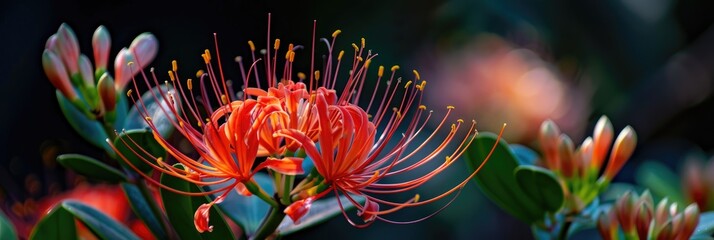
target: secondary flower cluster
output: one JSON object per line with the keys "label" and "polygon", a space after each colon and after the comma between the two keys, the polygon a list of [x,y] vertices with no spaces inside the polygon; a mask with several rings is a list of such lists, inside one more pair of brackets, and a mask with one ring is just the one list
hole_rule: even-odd
{"label": "secondary flower cluster", "polygon": [[[265,59],[257,58],[255,43],[248,41],[253,61],[246,72],[241,57],[236,58],[241,71],[243,88],[238,94],[233,94],[232,82],[224,79],[217,40],[215,61],[208,49],[203,54],[206,70],[198,73],[198,87],[192,79],[180,79],[176,60],[168,73],[170,81],[164,83],[171,92],[161,88],[152,98],[157,102],[161,100],[179,100],[183,103],[177,106],[161,105],[160,109],[181,136],[191,143],[193,152],[183,152],[159,134],[148,110],[140,111],[159,142],[179,164],[172,165],[157,157],[141,158],[162,173],[171,175],[202,186],[229,183],[224,187],[201,193],[182,192],[160,184],[141,171],[136,171],[167,190],[188,195],[220,194],[214,201],[197,208],[194,219],[198,232],[213,230],[208,221],[210,207],[221,202],[228,192],[234,189],[242,195],[256,195],[297,222],[308,212],[313,202],[329,194],[342,195],[356,206],[363,222],[353,222],[343,210],[343,215],[353,226],[366,227],[376,219],[392,222],[382,216],[404,208],[432,203],[460,190],[477,171],[462,182],[440,195],[421,201],[418,194],[401,202],[393,202],[377,197],[407,191],[417,188],[451,166],[464,152],[476,135],[475,122],[466,125],[462,119],[448,123],[453,107],[449,106],[432,132],[427,132],[424,128],[434,113],[420,104],[426,83],[415,69],[413,80],[405,81],[396,76],[399,66],[393,66],[389,74],[382,65],[377,70],[374,90],[368,98],[361,99],[373,58],[378,56],[365,48],[365,40],[352,44],[354,51],[352,57],[345,61],[345,50],[333,55],[334,43],[341,30],[332,33],[332,40],[321,39],[328,47],[323,70],[314,70],[315,54],[312,49],[310,74],[294,73],[293,68],[294,55],[304,47],[291,44],[282,51],[280,39],[275,39],[271,48],[259,51]],[[254,174],[265,169],[275,178],[276,194],[266,193],[253,179]],[[381,183],[384,178],[426,168],[430,168],[428,173],[401,182]],[[152,70],[151,74],[144,74],[143,82],[150,86],[161,85]],[[145,99],[129,92],[129,98],[143,106]],[[303,169],[302,161],[313,161],[314,170]],[[341,75],[339,69],[342,64],[351,64],[348,73]],[[280,78],[276,72],[279,59],[283,64]],[[307,174],[299,183],[295,183],[295,175]],[[265,75],[258,74],[259,65],[264,65]],[[461,128],[468,128],[467,134],[457,134]],[[128,164],[135,168],[126,157],[117,151]],[[364,197],[365,202],[358,201],[354,196]],[[268,87],[261,88],[261,82]]]}
{"label": "secondary flower cluster", "polygon": [[[614,134],[612,125],[606,116],[602,116],[595,125],[593,136],[585,139],[580,146],[576,149],[570,137],[561,133],[557,126],[551,121],[546,121],[541,125],[540,142],[544,155],[544,163],[545,167],[554,171],[566,187],[566,207],[578,213],[593,200],[606,187],[627,161],[633,153],[637,140],[636,134],[632,127],[626,126],[619,134],[613,145],[613,138]],[[604,172],[600,175],[602,165],[609,154],[609,159]]]}
{"label": "secondary flower cluster", "polygon": [[655,206],[652,198],[647,190],[639,197],[636,193],[628,192],[621,196],[613,207],[608,211],[600,215],[597,226],[603,238],[607,240],[614,239],[619,239],[618,226],[621,228],[625,235],[626,239],[688,239],[692,236],[699,221],[699,209],[696,204],[691,204],[681,211],[676,203],[669,202],[667,198],[663,199]]}

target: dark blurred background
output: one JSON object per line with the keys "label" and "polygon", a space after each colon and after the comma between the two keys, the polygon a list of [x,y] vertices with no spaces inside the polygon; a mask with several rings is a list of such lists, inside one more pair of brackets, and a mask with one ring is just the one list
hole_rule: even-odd
{"label": "dark blurred background", "polygon": [[[77,152],[96,157],[102,156],[102,150],[93,147],[73,131],[60,112],[54,92],[42,69],[40,58],[46,40],[65,21],[77,33],[82,53],[91,54],[91,35],[97,26],[105,24],[112,36],[111,64],[116,53],[141,32],[151,32],[159,39],[159,54],[151,65],[159,69],[169,69],[171,60],[178,59],[181,74],[189,76],[202,67],[201,53],[207,48],[213,49],[212,33],[217,33],[227,76],[240,76],[232,57],[248,54],[247,40],[254,40],[259,48],[265,48],[267,13],[272,13],[272,34],[285,42],[309,45],[312,31],[312,20],[317,19],[317,37],[327,37],[336,29],[344,30],[337,43],[338,49],[350,50],[349,45],[365,36],[368,48],[380,54],[375,63],[387,66],[400,64],[403,76],[411,76],[410,69],[418,69],[428,82],[426,101],[433,108],[454,104],[463,118],[478,120],[481,131],[497,131],[502,122],[510,123],[505,137],[511,142],[531,144],[537,127],[544,119],[552,118],[578,142],[591,133],[595,121],[601,114],[608,114],[618,132],[624,125],[632,125],[640,137],[638,151],[616,180],[631,181],[637,164],[646,160],[662,161],[675,169],[682,155],[694,148],[713,150],[714,100],[711,96],[714,65],[714,1],[674,0],[533,1],[497,0],[364,1],[360,2],[317,1],[263,2],[231,0],[207,0],[184,3],[124,0],[54,1],[1,1],[0,6],[0,101],[2,105],[0,123],[0,179],[12,194],[24,194],[27,175],[36,175],[45,182],[59,181],[64,189],[64,170],[52,164],[57,153]],[[530,238],[529,227],[511,218],[482,196],[472,182],[451,207],[431,219],[412,225],[375,224],[369,229],[354,229],[340,217],[294,235],[290,238],[414,238],[419,239]],[[458,166],[427,186],[434,192],[444,191],[443,186],[461,180],[469,173]],[[308,54],[298,54],[296,69],[309,70]],[[411,216],[422,216],[440,207],[434,206]],[[29,197],[40,197],[48,191],[37,191]]]}

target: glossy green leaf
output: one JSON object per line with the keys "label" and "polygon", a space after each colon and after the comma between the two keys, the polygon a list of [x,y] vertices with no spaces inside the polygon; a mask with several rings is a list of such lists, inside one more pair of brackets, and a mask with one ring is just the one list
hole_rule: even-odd
{"label": "glossy green leaf", "polygon": [[468,164],[472,171],[480,166],[495,144],[496,148],[489,160],[484,165],[474,179],[486,196],[507,212],[519,219],[528,223],[532,223],[543,219],[545,211],[538,206],[519,186],[513,173],[519,164],[506,141],[502,139],[497,143],[497,136],[492,133],[485,132],[479,134],[474,142],[469,148],[464,156]]}
{"label": "glossy green leaf", "polygon": [[[321,223],[340,214],[342,211],[335,196],[330,198],[322,199],[313,202],[309,211],[306,215],[301,218],[299,224],[294,224],[292,219],[285,217],[278,227],[277,231],[283,236],[296,232],[301,230]],[[346,212],[356,207],[344,196],[341,196],[339,200]],[[361,204],[366,200],[362,197],[356,196],[352,196],[353,199]]]}
{"label": "glossy green leaf", "polygon": [[[270,205],[255,195],[249,196],[243,196],[234,191],[230,191],[222,203],[216,205],[232,220],[239,225],[247,236],[252,236],[258,228],[270,210]],[[269,193],[273,193],[275,191],[273,181],[266,173],[258,173],[254,175],[254,179],[262,189]],[[224,183],[206,187],[210,190],[220,189],[229,185],[231,183]],[[211,181],[211,179],[207,179],[207,181]]]}
{"label": "glossy green leaf", "polygon": [[539,157],[537,153],[531,149],[525,146],[518,144],[510,144],[509,146],[511,150],[514,154],[520,165],[535,165],[537,160],[539,159]]}
{"label": "glossy green leaf", "polygon": [[535,166],[519,166],[514,171],[514,175],[518,184],[529,197],[542,209],[548,212],[555,212],[563,206],[565,194],[554,173],[546,169]]}
{"label": "glossy green leaf", "polygon": [[82,222],[96,235],[101,239],[107,239],[116,240],[125,239],[129,240],[134,239],[139,239],[130,229],[103,213],[81,202],[73,200],[66,200],[61,203],[61,207],[73,215]]}
{"label": "glossy green leaf", "polygon": [[57,157],[57,161],[65,167],[74,171],[93,180],[99,180],[111,183],[127,182],[127,177],[121,172],[108,165],[105,164],[93,158],[79,154],[64,154]]}
{"label": "glossy green leaf", "polygon": [[4,213],[0,211],[0,239],[18,239],[17,235],[15,231],[14,227],[4,214]]}
{"label": "glossy green leaf", "polygon": [[666,197],[671,200],[679,203],[685,205],[687,204],[681,188],[681,179],[664,165],[660,163],[650,161],[642,164],[638,167],[636,174],[636,182],[648,189],[656,196],[662,197]]}
{"label": "glossy green leaf", "polygon": [[128,100],[126,94],[121,93],[117,93],[117,101],[115,111],[116,116],[115,119],[113,126],[115,130],[119,131],[123,129],[125,129],[125,124],[127,115],[129,110],[128,105]]}
{"label": "glossy green leaf", "polygon": [[136,216],[138,216],[145,224],[152,233],[157,239],[167,239],[168,237],[166,233],[162,227],[160,222],[154,214],[151,209],[148,203],[141,193],[138,187],[134,185],[126,183],[122,183],[121,186],[126,195],[132,209]]}
{"label": "glossy green leaf", "polygon": [[[210,217],[209,224],[214,227],[212,232],[199,233],[196,229],[194,223],[194,213],[200,205],[211,201],[207,196],[196,196],[194,197],[178,194],[165,189],[161,187],[160,194],[169,220],[181,239],[235,239],[229,227],[223,218],[223,214],[219,211],[217,207],[211,207],[209,214]],[[202,192],[196,185],[179,178],[165,174],[161,174],[161,184],[179,191],[192,192]],[[175,167],[184,167],[176,163]]]}
{"label": "glossy green leaf", "polygon": [[73,215],[60,205],[58,204],[34,226],[29,238],[31,240],[37,239],[38,240],[53,240],[76,239],[77,235],[75,223]]}
{"label": "glossy green leaf", "polygon": [[711,236],[714,232],[714,211],[708,211],[710,212],[705,212],[700,214],[700,219],[698,224],[693,235],[698,236],[698,235],[705,236]]}
{"label": "glossy green leaf", "polygon": [[[142,102],[138,101],[135,104],[129,111],[125,118],[124,129],[143,129],[149,127],[144,117],[138,112],[146,109],[158,131],[162,136],[167,137],[170,135],[174,128],[172,122],[176,122],[176,116],[170,109],[169,102],[161,97],[162,92],[167,99],[170,88],[172,93],[174,88],[162,84],[160,87],[155,87],[144,93],[141,97],[146,107],[142,107]],[[179,98],[175,98],[174,106],[180,115]],[[157,98],[160,100],[157,103]]]}
{"label": "glossy green leaf", "polygon": [[56,96],[61,110],[67,120],[76,132],[86,140],[96,146],[105,150],[110,156],[114,156],[114,152],[106,142],[108,136],[100,122],[88,118],[83,112],[78,109],[67,99],[63,96],[59,90],[56,90]]}
{"label": "glossy green leaf", "polygon": [[[150,161],[155,158],[161,157],[166,160],[167,152],[155,139],[151,131],[147,129],[133,129],[121,133],[114,141],[114,145],[119,152],[133,165],[143,172],[148,172],[154,168],[145,161],[143,159]],[[123,160],[118,162],[128,169],[133,169]],[[151,153],[148,156],[144,151]]]}

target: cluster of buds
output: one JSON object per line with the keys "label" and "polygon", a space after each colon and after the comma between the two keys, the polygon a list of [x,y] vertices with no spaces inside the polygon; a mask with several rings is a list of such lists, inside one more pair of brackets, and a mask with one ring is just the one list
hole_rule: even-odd
{"label": "cluster of buds", "polygon": [[614,239],[619,239],[621,235],[619,229],[621,229],[626,239],[689,239],[694,232],[699,221],[699,209],[696,204],[690,204],[682,211],[678,207],[677,203],[671,202],[666,198],[661,200],[655,208],[653,199],[647,190],[639,197],[636,193],[628,192],[619,198],[614,206],[600,215],[597,226],[603,239],[607,240]]}
{"label": "cluster of buds", "polygon": [[[50,81],[59,92],[66,99],[90,120],[102,120],[105,124],[110,125],[115,121],[118,98],[117,92],[122,92],[131,78],[155,58],[158,50],[158,43],[155,37],[149,33],[143,33],[136,37],[129,48],[124,48],[116,55],[114,70],[114,79],[108,71],[107,65],[111,43],[109,33],[104,26],[98,27],[93,35],[92,41],[94,65],[86,55],[80,53],[77,37],[67,24],[62,24],[59,28],[58,32],[54,34],[47,40],[42,57],[43,68]],[[131,66],[130,62],[134,62],[137,66]]]}
{"label": "cluster of buds", "polygon": [[685,195],[689,201],[697,204],[701,210],[714,210],[714,160],[709,160],[708,164],[696,159],[689,159],[686,163],[681,175],[683,177],[682,182]]}
{"label": "cluster of buds", "polygon": [[[594,129],[593,137],[586,138],[579,147],[575,148],[573,142],[569,136],[562,134],[557,126],[550,120],[544,122],[541,126],[539,139],[544,155],[544,166],[556,173],[565,187],[566,199],[566,206],[573,212],[579,212],[593,200],[601,190],[606,187],[631,156],[636,145],[637,139],[634,129],[628,125],[619,134],[613,145],[612,141],[614,134],[613,127],[609,120],[606,116],[602,116],[598,121]],[[601,168],[609,151],[609,158],[605,170],[601,173]]]}

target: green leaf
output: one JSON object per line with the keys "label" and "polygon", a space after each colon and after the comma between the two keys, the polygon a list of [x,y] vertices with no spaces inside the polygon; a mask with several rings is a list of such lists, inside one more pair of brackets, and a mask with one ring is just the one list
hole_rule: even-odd
{"label": "green leaf", "polygon": [[81,111],[74,106],[69,100],[65,98],[59,90],[56,90],[56,95],[61,110],[67,120],[76,132],[80,134],[83,138],[99,148],[103,148],[110,156],[114,156],[114,152],[105,140],[109,137],[108,136],[100,122],[90,119]]}
{"label": "green leaf", "polygon": [[53,240],[76,239],[77,235],[75,223],[74,219],[71,213],[58,204],[46,215],[42,218],[39,221],[35,226],[32,231],[29,238],[31,240],[37,239],[38,240]]}
{"label": "green leaf", "polygon": [[[159,133],[164,137],[168,137],[174,129],[174,125],[171,123],[176,121],[176,116],[170,109],[169,102],[161,97],[162,92],[168,99],[168,90],[173,93],[173,87],[163,85],[152,88],[150,91],[145,92],[141,97],[146,108],[142,107],[142,101],[137,100],[134,106],[129,111],[125,118],[124,129],[143,129],[149,127],[144,117],[138,112],[146,110],[151,118]],[[174,106],[176,109],[178,114],[180,114],[180,110],[178,97],[174,97]],[[155,101],[157,97],[160,101],[159,102]]]}
{"label": "green leaf", "polygon": [[698,236],[698,235],[711,236],[714,232],[714,211],[708,211],[710,212],[705,212],[700,214],[700,219],[698,224],[693,235]]}
{"label": "green leaf", "polygon": [[530,198],[536,204],[542,209],[548,212],[555,212],[563,206],[565,196],[563,190],[554,173],[546,169],[535,166],[519,166],[514,171],[514,175],[518,184]]}
{"label": "green leaf", "polygon": [[61,203],[61,207],[73,215],[82,222],[97,236],[102,239],[113,239],[111,240],[120,239],[139,239],[132,231],[112,218],[93,208],[78,201],[72,200],[66,200]]}
{"label": "green leaf", "polygon": [[[167,154],[165,149],[155,140],[152,132],[147,129],[136,129],[123,132],[114,140],[114,145],[119,152],[133,165],[143,172],[149,172],[154,168],[143,160],[144,159],[151,161],[155,158],[161,157],[166,160]],[[133,169],[123,161],[118,162],[128,169]],[[142,149],[151,154],[150,156],[145,153]]]}
{"label": "green leaf", "polygon": [[543,219],[545,211],[530,198],[521,188],[517,182],[513,173],[519,164],[505,140],[496,141],[497,137],[494,133],[483,132],[479,134],[474,142],[467,151],[465,158],[472,171],[479,167],[491,150],[495,144],[496,148],[493,154],[474,179],[477,183],[484,194],[508,213],[525,222],[530,224]]}
{"label": "green leaf", "polygon": [[79,154],[65,154],[57,156],[57,161],[65,167],[91,179],[105,181],[111,183],[127,182],[127,177],[122,173],[112,167],[105,164],[93,158]]}
{"label": "green leaf", "polygon": [[638,167],[635,177],[637,183],[649,189],[655,196],[664,197],[683,205],[688,204],[681,189],[681,181],[679,177],[665,166],[660,163],[650,161],[642,164]]}
{"label": "green leaf", "polygon": [[0,212],[0,239],[18,239],[18,238],[13,225],[12,224],[7,218],[1,210]]}
{"label": "green leaf", "polygon": [[[258,228],[270,210],[270,205],[255,195],[249,196],[243,196],[232,190],[225,198],[223,202],[216,205],[231,219],[238,224],[247,236],[252,236]],[[266,173],[256,173],[253,178],[264,191],[271,193],[275,191],[273,181]],[[213,190],[223,188],[229,185],[231,183],[225,183],[208,186],[208,190]],[[210,178],[206,181],[213,181]]]}
{"label": "green leaf", "polygon": [[[168,190],[161,188],[160,193],[169,220],[181,239],[235,239],[229,227],[223,218],[223,214],[215,207],[210,208],[210,217],[209,224],[214,227],[212,232],[199,233],[196,229],[194,223],[194,213],[200,205],[212,201],[206,196],[196,196],[194,197],[178,194]],[[176,190],[188,192],[202,192],[197,186],[182,179],[166,174],[162,174],[160,180],[163,185]],[[183,168],[182,164],[176,164],[175,167]]]}
{"label": "green leaf", "polygon": [[[280,224],[277,231],[283,236],[296,232],[301,230],[321,223],[340,214],[342,210],[339,205],[336,197],[323,199],[313,202],[308,213],[302,217],[299,224],[294,224],[291,218],[286,217]],[[356,207],[345,196],[341,196],[339,200],[343,206],[345,211],[348,211]],[[365,198],[358,196],[350,196],[356,201],[363,204],[365,200]]]}
{"label": "green leaf", "polygon": [[156,217],[152,211],[148,203],[141,193],[138,187],[134,185],[127,183],[122,183],[121,186],[126,195],[132,209],[135,214],[145,223],[148,228],[157,239],[167,239],[168,237],[166,233],[162,227],[160,221]]}
{"label": "green leaf", "polygon": [[128,106],[128,102],[126,94],[118,93],[117,96],[117,101],[115,109],[115,113],[116,115],[115,120],[113,125],[114,129],[119,131],[120,130],[124,129],[125,124],[127,115],[129,110]]}

